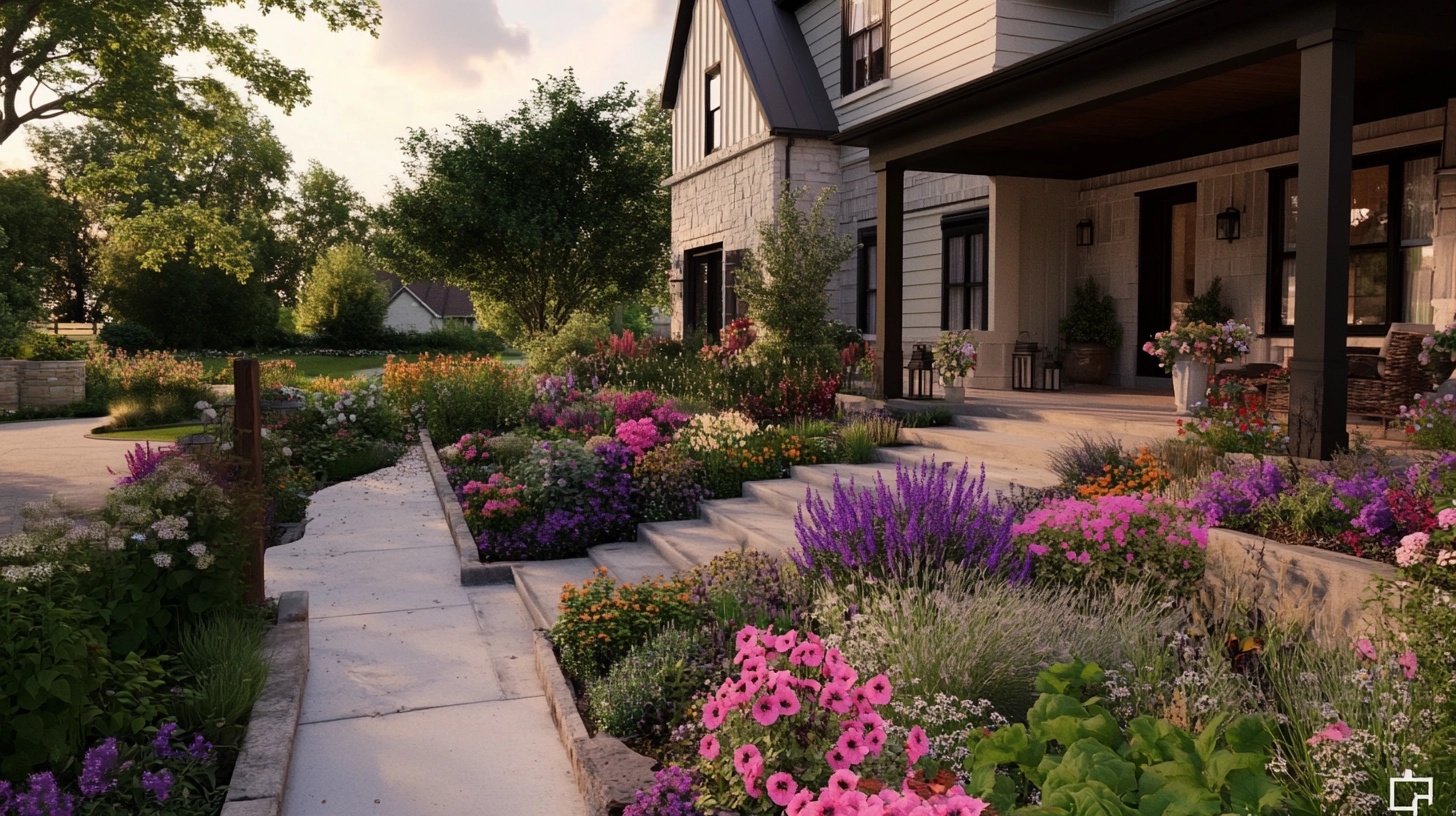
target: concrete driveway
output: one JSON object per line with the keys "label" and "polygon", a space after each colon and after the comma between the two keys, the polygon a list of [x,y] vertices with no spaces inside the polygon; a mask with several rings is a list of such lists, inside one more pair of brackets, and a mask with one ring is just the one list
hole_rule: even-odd
{"label": "concrete driveway", "polygon": [[84,434],[105,422],[105,418],[84,418],[0,424],[0,535],[18,531],[20,524],[20,509],[28,502],[45,500],[55,496],[70,504],[84,508],[99,508],[117,477],[107,470],[126,473],[125,456],[137,443],[131,442],[87,439]]}

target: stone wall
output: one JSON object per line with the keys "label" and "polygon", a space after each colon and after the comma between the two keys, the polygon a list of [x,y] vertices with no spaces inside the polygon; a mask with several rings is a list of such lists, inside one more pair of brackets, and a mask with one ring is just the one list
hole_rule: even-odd
{"label": "stone wall", "polygon": [[54,408],[78,402],[85,398],[85,361],[34,361],[0,360],[0,410],[15,410],[21,408]]}

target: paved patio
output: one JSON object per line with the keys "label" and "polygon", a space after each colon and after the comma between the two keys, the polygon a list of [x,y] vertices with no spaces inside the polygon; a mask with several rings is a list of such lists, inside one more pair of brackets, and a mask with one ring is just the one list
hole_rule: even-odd
{"label": "paved patio", "polygon": [[135,443],[89,439],[84,436],[93,428],[105,422],[105,418],[84,418],[11,423],[0,425],[0,536],[19,530],[21,507],[28,502],[43,501],[55,496],[72,505],[87,509],[99,508],[116,479],[108,470],[125,473],[125,454],[133,449]]}

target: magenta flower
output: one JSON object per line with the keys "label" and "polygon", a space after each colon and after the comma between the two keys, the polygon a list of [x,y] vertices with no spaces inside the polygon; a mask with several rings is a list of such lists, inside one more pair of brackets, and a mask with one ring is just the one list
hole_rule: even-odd
{"label": "magenta flower", "polygon": [[1402,669],[1404,675],[1407,680],[1415,680],[1418,669],[1418,662],[1416,654],[1412,651],[1407,651],[1398,657],[1397,663]]}
{"label": "magenta flower", "polygon": [[707,734],[700,740],[699,749],[699,755],[704,759],[710,761],[715,759],[719,756],[721,748],[718,738],[712,734]]}
{"label": "magenta flower", "polygon": [[1309,739],[1306,743],[1312,746],[1324,741],[1343,742],[1352,734],[1352,730],[1344,721],[1339,721],[1324,728]]}
{"label": "magenta flower", "polygon": [[759,750],[753,743],[747,743],[735,750],[734,757],[734,767],[737,772],[741,774],[746,774],[752,760],[757,759],[761,761],[762,758]]}
{"label": "magenta flower", "polygon": [[891,697],[892,687],[886,675],[882,673],[873,677],[865,683],[864,688],[865,696],[869,702],[877,706],[888,704]]}
{"label": "magenta flower", "polygon": [[1367,638],[1362,637],[1355,642],[1353,647],[1362,658],[1373,661],[1377,658],[1375,649],[1371,641]]}
{"label": "magenta flower", "polygon": [[775,639],[774,648],[778,653],[787,653],[794,649],[797,643],[797,631],[791,630]]}
{"label": "magenta flower", "polygon": [[767,792],[770,800],[780,807],[787,806],[797,793],[797,784],[792,775],[786,772],[778,772],[769,777],[767,781]]}
{"label": "magenta flower", "polygon": [[765,727],[771,726],[779,720],[779,703],[776,695],[770,695],[766,694],[758,698],[753,705],[753,717],[758,724]]}
{"label": "magenta flower", "polygon": [[832,770],[837,771],[848,769],[852,765],[847,754],[840,748],[836,746],[828,751],[825,755],[826,762]]}
{"label": "magenta flower", "polygon": [[927,754],[929,750],[928,738],[924,730],[917,725],[911,728],[908,735],[906,745],[906,751],[908,762],[912,765],[919,761],[919,759]]}
{"label": "magenta flower", "polygon": [[823,687],[818,700],[820,707],[841,714],[847,714],[853,706],[852,698],[846,689],[837,683],[832,682]]}
{"label": "magenta flower", "polygon": [[836,771],[830,778],[826,788],[840,791],[841,793],[856,789],[859,781],[859,776],[849,769],[842,769]]}
{"label": "magenta flower", "polygon": [[781,685],[775,695],[775,699],[778,707],[778,712],[781,717],[793,716],[799,713],[801,709],[801,703],[797,695],[788,685]]}
{"label": "magenta flower", "polygon": [[855,730],[846,730],[841,735],[835,747],[842,751],[851,764],[857,764],[863,761],[868,752],[868,745],[862,734]]}
{"label": "magenta flower", "polygon": [[715,730],[721,725],[726,715],[723,704],[716,700],[711,700],[704,706],[703,715],[703,722],[705,727],[710,730]]}
{"label": "magenta flower", "polygon": [[801,643],[793,649],[790,655],[790,664],[795,665],[802,665],[812,667],[820,666],[824,658],[824,649],[819,643],[810,641]]}

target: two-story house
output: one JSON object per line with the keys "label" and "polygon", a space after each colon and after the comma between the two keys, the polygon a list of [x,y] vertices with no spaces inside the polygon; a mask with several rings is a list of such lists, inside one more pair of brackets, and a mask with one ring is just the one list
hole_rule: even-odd
{"label": "two-story house", "polygon": [[1090,275],[1114,296],[1126,339],[1117,352],[1116,385],[1159,385],[1157,366],[1138,347],[1217,275],[1234,309],[1259,335],[1253,358],[1289,365],[1299,434],[1325,453],[1344,436],[1346,345],[1377,345],[1393,323],[1446,324],[1456,312],[1456,3],[1444,0],[746,0],[680,0],[662,103],[673,111],[673,327],[717,328],[737,314],[732,271],[771,209],[781,179],[812,188],[834,185],[840,228],[863,245],[832,292],[838,315],[875,339],[884,364],[879,383],[888,397],[903,393],[903,362],[912,343],[932,341],[941,329],[971,328],[982,342],[975,387],[1007,388],[1012,346],[1020,336],[1053,346],[1073,285]]}

